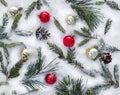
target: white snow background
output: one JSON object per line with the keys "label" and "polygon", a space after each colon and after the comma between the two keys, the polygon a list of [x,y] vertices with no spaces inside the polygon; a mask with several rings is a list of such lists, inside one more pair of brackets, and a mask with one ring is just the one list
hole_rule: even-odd
{"label": "white snow background", "polygon": [[[7,94],[5,95],[10,95],[11,91],[16,90],[19,94],[27,92],[24,86],[20,83],[20,81],[26,71],[28,64],[30,64],[36,60],[37,53],[36,49],[39,47],[43,48],[42,49],[42,54],[46,56],[45,64],[46,62],[46,64],[50,62],[52,60],[58,56],[51,51],[46,43],[48,41],[57,44],[64,52],[65,55],[67,50],[67,49],[63,44],[63,37],[67,35],[72,34],[74,29],[79,30],[84,26],[86,26],[85,22],[83,20],[79,19],[76,24],[72,26],[68,26],[66,23],[65,18],[69,15],[77,15],[65,1],[66,0],[45,0],[49,3],[49,7],[44,5],[41,9],[42,10],[34,10],[28,18],[26,21],[25,16],[25,11],[28,7],[34,0],[6,0],[8,3],[8,7],[4,7],[1,3],[0,6],[0,26],[2,23],[2,18],[4,13],[8,12],[9,8],[13,6],[22,7],[23,11],[22,10],[23,15],[19,22],[17,30],[22,30],[31,31],[34,33],[39,26],[42,26],[48,29],[51,34],[51,37],[46,41],[41,40],[41,41],[37,40],[35,36],[35,34],[31,37],[22,37],[18,36],[13,33],[11,34],[10,38],[12,42],[24,42],[24,43],[30,51],[31,53],[30,59],[27,61],[20,71],[20,76],[17,78],[9,80],[9,85],[7,86],[1,86],[0,89],[0,93],[4,92]],[[99,8],[101,9],[101,13],[103,13],[105,17],[101,20],[103,21],[94,32],[95,32],[95,34],[99,35],[110,45],[118,47],[120,50],[120,11],[117,11],[110,8],[106,5],[101,5]],[[56,73],[57,79],[57,80],[61,80],[64,76],[70,75],[71,78],[78,79],[82,77],[83,81],[84,80],[85,85],[87,80],[87,87],[91,87],[98,84],[102,84],[104,82],[103,78],[99,76],[95,78],[92,78],[88,76],[83,74],[79,69],[76,69],[72,66],[67,64],[67,63],[68,62],[57,59],[56,58],[56,62],[59,62],[58,69]],[[76,35],[75,38],[76,42],[74,46],[76,49],[76,59],[81,62],[84,67],[89,70],[95,69],[99,71],[101,71],[100,65],[99,64],[99,60],[93,61],[86,57],[86,49],[96,44],[100,40],[91,40],[90,42],[83,46],[78,48],[77,45],[83,38]],[[22,47],[17,46],[16,48],[9,49],[10,55],[10,64],[12,64],[8,67],[11,68],[20,58],[20,52],[22,48]],[[55,89],[54,87],[57,83],[57,81],[55,85],[48,85],[44,88],[41,89],[37,92],[30,94],[31,95],[55,95]],[[120,54],[119,52],[117,53],[113,53],[112,56],[112,61],[109,65],[108,67],[110,68],[111,72],[113,72],[113,67],[116,63],[120,68]],[[39,21],[38,15],[43,11],[47,11],[51,14],[51,18],[49,22],[47,23],[43,23]],[[112,88],[104,91],[101,91],[99,95],[120,95],[120,87],[116,89]],[[62,34],[56,27],[54,24],[54,20],[53,17],[56,17],[60,22],[67,32],[66,34]],[[108,33],[104,36],[104,29],[105,23],[108,18],[112,19],[112,24],[111,28]],[[9,16],[9,23],[5,31],[6,32],[10,33],[11,25],[13,21],[13,17]],[[44,79],[45,75],[41,75],[39,79],[44,83]],[[0,75],[0,81],[4,81],[5,77],[1,74]],[[120,5],[120,0],[113,0],[116,2]],[[6,41],[4,42],[8,42],[10,41]]]}

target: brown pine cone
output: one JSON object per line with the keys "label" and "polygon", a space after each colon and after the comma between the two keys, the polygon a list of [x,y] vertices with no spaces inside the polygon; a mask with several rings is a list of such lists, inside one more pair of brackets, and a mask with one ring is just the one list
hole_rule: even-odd
{"label": "brown pine cone", "polygon": [[101,53],[100,60],[101,60],[106,64],[110,63],[112,61],[112,57],[111,57],[110,53],[103,53],[102,55]]}

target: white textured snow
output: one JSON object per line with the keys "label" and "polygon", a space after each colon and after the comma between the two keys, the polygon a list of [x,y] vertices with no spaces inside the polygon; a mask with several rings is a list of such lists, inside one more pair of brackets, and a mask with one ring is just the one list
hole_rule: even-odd
{"label": "white textured snow", "polygon": [[[27,8],[34,0],[5,0],[9,3],[7,8],[0,4],[0,26],[2,23],[2,19],[3,13],[5,13],[9,11],[7,10],[13,6],[22,7],[23,7],[23,16],[21,20],[19,21],[18,30],[22,30],[31,31],[34,33],[39,26],[43,26],[48,29],[51,34],[51,37],[46,41],[40,41],[36,39],[35,34],[31,37],[22,37],[18,36],[13,33],[10,38],[12,43],[13,42],[24,42],[28,49],[30,49],[31,55],[30,59],[28,60],[20,71],[20,76],[17,78],[9,80],[9,85],[0,87],[0,93],[4,92],[7,94],[5,95],[10,95],[11,90],[12,91],[16,89],[19,94],[27,92],[23,85],[21,85],[20,81],[24,74],[27,68],[27,65],[36,60],[36,49],[39,47],[43,48],[42,49],[42,54],[46,56],[46,58],[45,62],[48,63],[52,60],[58,56],[52,52],[49,48],[46,43],[48,41],[57,44],[64,52],[66,54],[67,49],[63,44],[62,40],[65,35],[73,34],[74,29],[78,30],[84,26],[86,26],[86,24],[80,19],[78,20],[76,24],[72,26],[68,26],[65,21],[66,16],[71,14],[76,16],[77,14],[73,11],[69,5],[65,3],[65,0],[45,0],[49,3],[49,7],[47,6],[43,6],[41,10],[35,10],[31,13],[30,17],[26,20],[23,18],[25,18],[25,14],[24,12]],[[95,31],[95,34],[100,35],[106,42],[107,43],[113,46],[120,48],[120,11],[117,11],[110,8],[106,5],[101,5],[103,6],[100,6],[101,11],[104,15],[104,18],[101,20],[103,21]],[[56,58],[56,62],[59,62],[58,69],[56,73],[57,79],[60,80],[65,76],[70,75],[71,78],[73,78],[77,79],[82,77],[82,78],[86,84],[86,80],[88,85],[86,86],[91,87],[98,84],[102,84],[104,82],[103,78],[99,76],[95,78],[92,78],[88,76],[83,74],[80,70],[76,69],[72,66],[67,64],[67,62]],[[74,46],[76,49],[76,59],[82,63],[82,64],[85,68],[90,70],[95,69],[101,71],[100,65],[99,64],[99,60],[93,61],[86,57],[86,49],[96,44],[99,40],[92,40],[87,44],[86,45],[79,48],[78,49],[77,45],[83,38],[76,35],[75,37],[76,43]],[[19,54],[22,48],[23,47],[17,47],[9,50],[10,54],[10,64],[12,64],[8,67],[11,68],[20,58],[20,54]],[[54,85],[49,85],[46,87],[41,89],[37,92],[30,94],[31,95],[55,95],[55,89],[54,87],[57,83]],[[120,68],[120,54],[119,52],[117,53],[113,53],[112,56],[113,60],[112,61],[108,66],[110,69],[112,73],[113,71],[113,67],[116,63]],[[42,11],[47,11],[51,14],[51,18],[49,22],[50,23],[44,23],[40,22],[38,16]],[[120,87],[116,89],[115,88],[111,88],[107,90],[103,91],[101,91],[99,95],[120,95]],[[56,17],[64,27],[67,32],[65,33],[67,34],[62,34],[56,27],[54,24],[54,20],[53,17]],[[104,29],[105,23],[108,18],[112,19],[113,21],[112,26],[108,33],[104,36]],[[12,22],[13,22],[13,18],[9,16],[9,23],[5,31],[9,33],[10,33],[10,30]],[[5,77],[1,74],[0,75],[0,81],[4,81]],[[40,78],[41,81],[44,82],[44,76],[46,75],[41,75]],[[118,2],[120,6],[120,0],[114,0]],[[6,41],[4,42],[8,42],[10,41]]]}

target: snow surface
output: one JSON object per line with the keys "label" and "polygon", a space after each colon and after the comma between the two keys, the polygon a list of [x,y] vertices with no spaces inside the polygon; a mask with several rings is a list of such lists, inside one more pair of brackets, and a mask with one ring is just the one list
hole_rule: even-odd
{"label": "snow surface", "polygon": [[[8,12],[8,9],[13,6],[22,7],[23,7],[23,16],[19,23],[18,30],[24,30],[31,31],[34,33],[39,26],[43,26],[47,28],[51,34],[51,36],[47,41],[54,43],[61,47],[65,54],[66,54],[67,48],[63,45],[62,41],[64,36],[66,35],[73,34],[74,29],[78,30],[84,26],[85,26],[85,22],[80,19],[77,21],[76,25],[72,26],[68,26],[65,21],[66,16],[72,14],[72,15],[76,15],[76,13],[70,8],[69,4],[65,4],[65,0],[45,0],[49,3],[49,7],[47,6],[43,6],[41,10],[34,10],[31,14],[27,21],[24,19],[25,15],[24,12],[27,8],[34,0],[6,0],[8,3],[8,7],[4,7],[1,3],[0,6],[0,26],[2,23],[2,19],[3,13]],[[42,49],[42,54],[47,56],[46,57],[46,63],[48,63],[52,60],[58,56],[52,52],[49,48],[46,43],[46,41],[40,41],[35,38],[35,34],[31,37],[22,37],[18,36],[13,33],[10,38],[12,42],[24,42],[25,45],[30,49],[31,55],[30,60],[27,61],[25,65],[20,71],[21,75],[17,78],[9,80],[9,85],[7,86],[1,86],[0,89],[0,93],[4,92],[7,94],[5,95],[10,95],[11,90],[16,90],[19,92],[17,93],[22,93],[26,92],[26,89],[21,85],[20,81],[27,68],[27,65],[36,60],[36,49],[40,46]],[[103,13],[105,18],[101,19],[103,21],[95,31],[96,34],[101,36],[107,43],[113,46],[118,46],[116,47],[120,48],[120,11],[117,11],[110,8],[106,5],[102,5],[101,7],[100,5],[101,12]],[[65,76],[70,75],[72,79],[73,78],[77,79],[82,77],[85,83],[87,82],[88,87],[91,87],[98,84],[102,84],[104,82],[103,78],[99,76],[95,78],[92,78],[88,76],[83,74],[80,70],[76,69],[75,70],[73,66],[67,64],[67,62],[62,60],[57,59],[56,62],[59,62],[58,70],[56,75],[58,80],[62,79]],[[82,40],[82,37],[75,36],[76,38],[76,43],[74,47],[76,47],[76,59],[82,63],[85,68],[90,70],[95,69],[100,71],[101,69],[99,64],[99,60],[93,61],[86,57],[86,49],[92,46],[98,42],[98,40],[92,40],[87,44],[86,45],[79,48],[77,47],[77,43]],[[20,59],[20,55],[19,54],[22,47],[17,47],[9,50],[10,54],[10,64],[12,64],[8,67],[10,68]],[[33,93],[30,95],[55,95],[55,89],[54,87],[57,83],[54,85],[48,85],[47,87],[43,88],[38,92]],[[38,16],[41,11],[48,11],[51,15],[51,19],[49,23],[45,23],[45,24],[40,22]],[[111,72],[113,71],[113,67],[116,63],[120,66],[119,58],[120,60],[120,54],[119,52],[117,53],[113,53],[112,56],[113,60],[112,61],[109,65]],[[120,95],[120,88],[114,89],[115,88],[111,88],[102,92],[98,95]],[[63,34],[58,30],[54,24],[54,21],[53,17],[56,17],[64,27],[67,31],[67,33]],[[112,26],[107,35],[104,35],[104,29],[105,23],[108,18],[112,19],[113,21]],[[9,25],[8,25],[6,30],[5,31],[9,33],[10,29],[13,19],[12,17],[9,17]],[[0,75],[0,81],[4,81],[5,77],[1,74]],[[44,82],[44,76],[46,75],[41,75],[40,78],[41,81]],[[120,0],[113,0],[119,3],[120,6]]]}

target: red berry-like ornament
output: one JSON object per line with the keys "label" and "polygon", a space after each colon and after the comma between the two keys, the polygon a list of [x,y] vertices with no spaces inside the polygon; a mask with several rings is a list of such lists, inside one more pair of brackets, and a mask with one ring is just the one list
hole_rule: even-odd
{"label": "red berry-like ornament", "polygon": [[75,43],[74,37],[70,35],[66,36],[65,36],[63,40],[63,44],[67,47],[72,47]]}
{"label": "red berry-like ornament", "polygon": [[39,16],[40,21],[44,23],[45,23],[49,22],[50,18],[50,14],[48,12],[44,11],[45,12],[41,12]]}
{"label": "red berry-like ornament", "polygon": [[51,85],[55,83],[57,79],[55,75],[53,74],[47,74],[45,78],[45,80],[47,84],[51,84]]}

